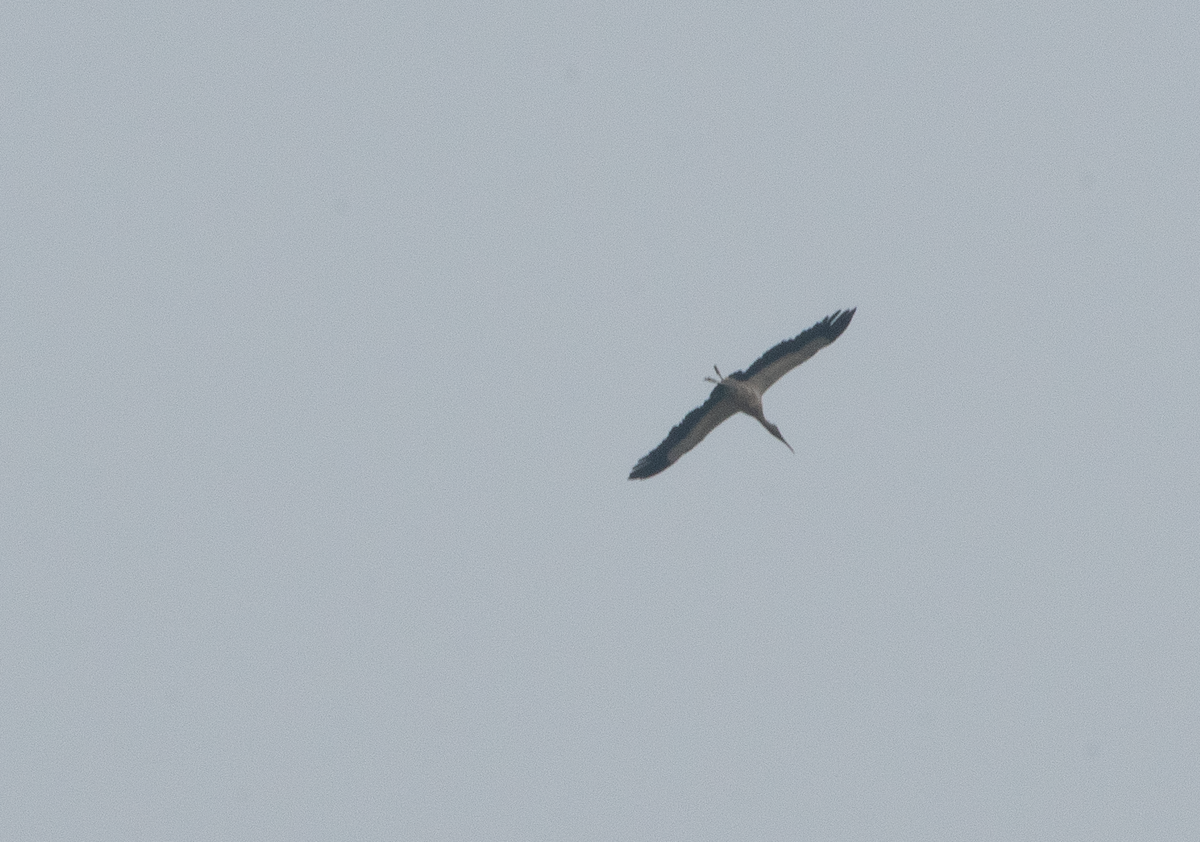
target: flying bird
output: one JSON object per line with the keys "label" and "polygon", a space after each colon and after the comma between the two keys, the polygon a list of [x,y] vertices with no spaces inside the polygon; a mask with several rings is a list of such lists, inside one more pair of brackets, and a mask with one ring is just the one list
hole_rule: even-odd
{"label": "flying bird", "polygon": [[741,411],[756,419],[775,437],[792,449],[775,425],[764,418],[761,399],[764,392],[789,371],[807,360],[822,348],[832,343],[845,331],[855,313],[855,309],[838,311],[791,339],[781,342],[766,352],[744,372],[738,371],[725,378],[714,364],[717,379],[705,377],[706,381],[716,384],[705,403],[688,413],[657,447],[637,462],[628,479],[644,479],[662,472],[704,439],[706,435],[728,418]]}

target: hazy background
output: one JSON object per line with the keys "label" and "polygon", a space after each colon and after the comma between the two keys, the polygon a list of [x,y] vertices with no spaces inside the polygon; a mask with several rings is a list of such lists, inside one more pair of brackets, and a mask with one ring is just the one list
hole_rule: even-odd
{"label": "hazy background", "polygon": [[[9,3],[0,14],[0,459],[0,837],[17,840],[1197,840],[1200,824],[1200,12],[1188,3],[289,4]],[[630,467],[707,395],[712,363],[732,372],[840,307],[860,310],[843,338],[775,386],[765,404],[797,455],[739,415],[660,477],[628,483]]]}

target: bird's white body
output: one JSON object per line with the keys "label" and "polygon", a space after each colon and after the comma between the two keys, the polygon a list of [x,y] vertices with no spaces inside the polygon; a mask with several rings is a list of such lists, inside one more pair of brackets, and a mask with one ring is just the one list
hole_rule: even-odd
{"label": "bird's white body", "polygon": [[728,397],[737,411],[741,411],[753,417],[757,417],[762,414],[762,393],[756,389],[753,383],[749,381],[741,381],[730,378],[722,378],[719,382],[727,388],[729,392]]}

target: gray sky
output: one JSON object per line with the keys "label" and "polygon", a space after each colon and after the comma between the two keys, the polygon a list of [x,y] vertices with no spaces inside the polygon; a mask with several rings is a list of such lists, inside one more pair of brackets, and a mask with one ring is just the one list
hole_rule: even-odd
{"label": "gray sky", "polygon": [[[1187,3],[964,4],[910,4],[311,4],[11,3],[0,15],[2,138],[0,493],[0,838],[69,840],[1189,840],[1200,838],[1200,374],[1200,15]],[[707,395],[712,364],[731,372],[837,309],[860,309],[843,338],[772,388],[764,403],[797,455],[741,415],[662,475],[631,484],[629,468]]]}

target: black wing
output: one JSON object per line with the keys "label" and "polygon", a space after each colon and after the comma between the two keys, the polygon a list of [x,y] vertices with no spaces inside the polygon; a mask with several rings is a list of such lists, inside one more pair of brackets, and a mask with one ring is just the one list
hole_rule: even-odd
{"label": "black wing", "polygon": [[637,462],[628,479],[644,479],[662,472],[700,442],[713,429],[738,411],[724,386],[718,384],[712,391],[705,403],[688,413],[682,421],[672,429],[665,439],[653,450]]}
{"label": "black wing", "polygon": [[751,381],[760,394],[764,392],[787,372],[804,362],[822,348],[832,343],[844,332],[856,311],[855,309],[838,311],[791,339],[781,342],[766,352],[744,372],[739,372],[732,376],[744,381]]}

